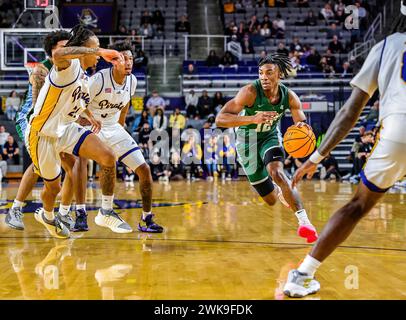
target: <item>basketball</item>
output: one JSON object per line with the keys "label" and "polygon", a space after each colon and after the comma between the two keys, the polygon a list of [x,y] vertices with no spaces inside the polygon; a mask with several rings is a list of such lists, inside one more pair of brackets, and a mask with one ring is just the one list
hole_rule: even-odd
{"label": "basketball", "polygon": [[300,128],[296,126],[290,126],[287,130],[284,136],[283,140],[283,144],[284,148],[288,154],[295,158],[302,158],[306,157],[312,153],[315,147],[316,143],[316,138],[312,130],[305,126]]}

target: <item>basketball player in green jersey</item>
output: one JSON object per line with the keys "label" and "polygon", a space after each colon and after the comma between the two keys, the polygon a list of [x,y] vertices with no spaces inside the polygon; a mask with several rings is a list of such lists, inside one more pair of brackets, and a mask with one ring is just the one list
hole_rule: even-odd
{"label": "basketball player in green jersey", "polygon": [[271,54],[259,60],[259,79],[241,88],[236,96],[228,102],[224,106],[217,116],[216,123],[218,127],[228,128],[236,127],[236,143],[238,158],[252,186],[268,205],[273,206],[278,197],[283,204],[294,211],[299,223],[298,235],[307,239],[308,243],[316,242],[318,236],[316,230],[309,220],[297,190],[292,188],[290,182],[283,169],[284,155],[281,136],[278,125],[286,110],[290,109],[294,123],[298,127],[307,126],[305,115],[302,110],[300,101],[297,95],[280,82],[281,77],[288,75],[291,68],[290,60],[286,55],[276,54]]}

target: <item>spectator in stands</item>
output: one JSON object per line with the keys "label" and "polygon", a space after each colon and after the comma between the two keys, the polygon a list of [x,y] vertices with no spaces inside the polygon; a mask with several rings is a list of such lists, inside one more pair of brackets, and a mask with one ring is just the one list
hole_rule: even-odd
{"label": "spectator in stands", "polygon": [[328,49],[334,54],[339,54],[344,52],[344,48],[343,45],[338,39],[337,35],[334,35],[331,42],[329,44]]}
{"label": "spectator in stands", "polygon": [[141,19],[140,20],[140,25],[148,24],[152,24],[153,20],[153,18],[151,16],[149,11],[147,10],[145,10],[142,15]]}
{"label": "spectator in stands", "polygon": [[367,131],[361,138],[361,143],[358,149],[358,152],[355,153],[354,165],[355,167],[354,169],[355,175],[350,178],[351,183],[358,183],[360,178],[359,179],[359,174],[371,152],[373,148],[374,138],[373,139],[373,134],[371,131]]}
{"label": "spectator in stands", "polygon": [[6,159],[3,155],[3,148],[4,147],[0,146],[0,183],[5,180],[6,174],[7,176],[8,167]]}
{"label": "spectator in stands", "polygon": [[186,120],[184,116],[180,113],[180,110],[177,106],[174,111],[169,120],[169,126],[172,130],[175,129],[182,130],[184,129],[186,124]]}
{"label": "spectator in stands", "polygon": [[340,39],[342,38],[342,33],[341,31],[337,29],[337,25],[336,23],[332,23],[329,27],[329,28],[327,32],[327,38],[333,38],[334,34],[335,35]]}
{"label": "spectator in stands", "polygon": [[226,51],[220,62],[219,67],[223,69],[225,68],[223,67],[232,67],[236,69],[238,69],[238,65],[236,61],[236,58],[232,55],[230,51]]}
{"label": "spectator in stands", "polygon": [[342,26],[343,25],[346,18],[345,11],[340,9],[336,11],[335,15],[336,23],[340,26]]}
{"label": "spectator in stands", "polygon": [[372,130],[379,118],[379,100],[378,100],[376,101],[375,101],[368,114],[368,115],[360,117],[361,123],[361,125],[365,127],[367,131],[370,130]]}
{"label": "spectator in stands", "polygon": [[152,92],[152,96],[147,100],[146,106],[149,112],[152,117],[155,115],[155,112],[158,107],[163,109],[162,110],[164,111],[166,106],[165,101],[162,97],[160,97],[158,92],[155,88]]}
{"label": "spectator in stands", "polygon": [[158,108],[156,114],[153,119],[153,129],[156,130],[161,131],[165,131],[167,128],[168,124],[168,120],[163,111],[161,108]]}
{"label": "spectator in stands", "polygon": [[361,1],[357,1],[356,0],[355,5],[358,9],[358,16],[360,20],[360,26],[363,30],[367,29],[367,11],[363,5],[362,6]]}
{"label": "spectator in stands", "polygon": [[341,175],[336,158],[330,152],[326,157],[321,163],[323,167],[322,167],[320,175],[320,179],[323,180],[332,179],[341,180]]}
{"label": "spectator in stands", "polygon": [[333,78],[335,74],[335,70],[333,66],[328,64],[326,56],[323,56],[320,61],[319,66],[320,70],[327,76],[325,77]]}
{"label": "spectator in stands", "polygon": [[345,61],[342,66],[342,72],[340,76],[342,78],[351,78],[352,76],[353,71],[351,66],[349,62],[347,61]]}
{"label": "spectator in stands", "polygon": [[309,5],[308,0],[296,0],[296,3],[299,8],[305,8],[309,7]]}
{"label": "spectator in stands", "polygon": [[213,109],[216,115],[221,109],[224,105],[225,104],[225,100],[223,97],[223,96],[222,92],[218,91],[214,95],[212,103],[213,106],[212,111]]}
{"label": "spectator in stands", "polygon": [[313,10],[309,10],[311,11],[308,11],[306,19],[303,21],[303,25],[306,26],[317,26],[317,18],[314,13]]}
{"label": "spectator in stands", "polygon": [[153,126],[153,118],[151,117],[146,109],[144,109],[141,114],[137,117],[136,117],[133,125],[132,132],[140,132],[143,127],[145,123],[148,123],[150,128],[151,127]]}
{"label": "spectator in stands", "polygon": [[145,23],[141,25],[139,29],[139,33],[140,35],[145,37],[145,39],[152,39],[154,36],[154,31],[151,24],[147,23]]}
{"label": "spectator in stands", "polygon": [[183,15],[177,23],[176,21],[175,30],[177,32],[181,32],[190,33],[191,28],[190,23],[188,20],[186,15]]}
{"label": "spectator in stands", "polygon": [[285,159],[284,164],[284,170],[288,177],[292,177],[294,173],[302,164],[299,159],[291,157],[290,155]]}
{"label": "spectator in stands", "polygon": [[230,21],[225,31],[225,35],[230,36],[233,34],[233,31],[236,26],[234,21]]}
{"label": "spectator in stands", "polygon": [[334,6],[334,12],[336,12],[336,13],[341,10],[344,11],[345,9],[346,3],[345,5],[344,0],[338,0],[336,4]]}
{"label": "spectator in stands", "polygon": [[20,157],[18,144],[17,143],[12,135],[8,135],[7,141],[3,146],[3,157],[7,162],[8,164],[13,165],[19,165],[20,161]]}
{"label": "spectator in stands", "polygon": [[209,55],[206,60],[206,63],[208,67],[217,67],[220,63],[220,59],[216,54],[215,50],[210,50]]}
{"label": "spectator in stands", "polygon": [[136,57],[134,60],[134,69],[136,68],[147,67],[148,63],[148,57],[146,56],[144,51],[140,50],[138,50],[136,56]]}
{"label": "spectator in stands", "polygon": [[202,158],[203,154],[202,149],[200,145],[196,140],[194,135],[189,135],[188,141],[184,145],[182,149],[182,160],[186,167],[187,179],[200,177],[203,173],[202,164]]}
{"label": "spectator in stands", "polygon": [[281,14],[279,12],[276,16],[276,18],[273,22],[273,30],[272,32],[274,37],[278,39],[282,39],[285,37],[285,33],[286,27],[285,22],[282,18]]}
{"label": "spectator in stands", "polygon": [[271,37],[272,33],[272,23],[270,19],[269,20],[269,15],[266,14],[265,13],[263,22],[261,24],[260,34],[264,37],[267,38]]}
{"label": "spectator in stands", "polygon": [[9,96],[6,100],[6,114],[8,119],[12,121],[14,121],[15,117],[20,105],[21,101],[17,94],[17,93],[14,89],[9,95]]}
{"label": "spectator in stands", "polygon": [[170,164],[166,165],[165,168],[165,175],[172,181],[180,181],[184,179],[184,167],[182,162],[181,161],[180,156],[178,152],[175,151],[171,153],[171,157]]}
{"label": "spectator in stands", "polygon": [[281,41],[278,45],[278,49],[275,51],[279,54],[283,54],[287,56],[289,55],[289,50],[285,47],[285,43]]}
{"label": "spectator in stands", "polygon": [[292,51],[303,52],[303,46],[300,42],[298,37],[294,37],[293,40],[293,41],[290,46],[290,50]]}
{"label": "spectator in stands", "polygon": [[266,50],[261,50],[259,57],[259,59],[265,58],[267,55],[268,54]]}
{"label": "spectator in stands", "polygon": [[262,45],[266,38],[265,37],[261,35],[261,27],[262,26],[258,25],[256,30],[250,35],[251,43],[252,41],[253,46],[258,46]]}
{"label": "spectator in stands", "polygon": [[193,79],[193,75],[197,74],[196,73],[196,71],[193,64],[188,64],[188,69],[186,73],[184,74],[184,78],[189,80],[192,79]]}
{"label": "spectator in stands", "polygon": [[[242,40],[244,36],[248,31],[244,22],[242,20],[239,24],[239,25],[237,29],[237,35],[238,39]],[[232,33],[230,35],[234,33],[232,31]]]}
{"label": "spectator in stands", "polygon": [[144,122],[142,128],[139,133],[138,138],[138,144],[146,159],[150,158],[149,157],[149,150],[152,149],[152,141],[150,140],[151,128],[151,127],[148,122]]}
{"label": "spectator in stands", "polygon": [[257,19],[256,15],[253,15],[248,23],[248,31],[251,33],[255,31],[253,30],[256,30],[258,25],[260,25],[260,23]]}
{"label": "spectator in stands", "polygon": [[223,137],[223,148],[224,149],[220,150],[219,155],[222,161],[221,168],[221,176],[222,180],[227,179],[227,180],[231,180],[233,173],[234,170],[235,172],[236,162],[236,147],[234,141],[231,141],[230,137],[228,134],[224,134]]}
{"label": "spectator in stands", "polygon": [[218,151],[217,138],[215,135],[211,135],[208,140],[207,139],[204,143],[204,171],[207,177],[208,182],[209,181],[213,181],[214,180],[213,176],[215,171],[217,171],[218,155]]}
{"label": "spectator in stands", "polygon": [[0,147],[1,147],[7,142],[8,136],[11,134],[8,132],[6,132],[5,126],[1,125],[0,128]]}
{"label": "spectator in stands", "polygon": [[325,20],[326,25],[328,25],[334,21],[335,17],[335,15],[332,9],[330,4],[328,3],[326,3],[324,7],[324,8],[321,9],[320,13],[321,17]]}
{"label": "spectator in stands", "polygon": [[231,42],[230,40],[227,44],[227,49],[228,51],[232,51],[234,50],[240,52],[242,51],[241,44],[236,34],[233,34],[231,37]]}
{"label": "spectator in stands", "polygon": [[332,53],[330,49],[328,49],[327,48],[326,53],[324,56],[326,59],[326,63],[330,66],[332,66],[335,70],[336,64],[336,59],[334,55]]}
{"label": "spectator in stands", "polygon": [[287,0],[275,0],[275,6],[278,7],[287,7]]}
{"label": "spectator in stands", "polygon": [[241,43],[242,53],[245,54],[253,54],[254,52],[254,48],[252,43],[248,34],[246,34],[243,39]]}
{"label": "spectator in stands", "polygon": [[193,118],[195,117],[197,113],[198,97],[195,93],[193,89],[189,91],[185,98],[186,108],[186,114],[187,118]]}
{"label": "spectator in stands", "polygon": [[132,49],[135,52],[141,48],[141,39],[139,35],[138,36],[138,32],[136,29],[132,29],[130,32],[130,36],[126,39],[131,43]]}
{"label": "spectator in stands", "polygon": [[119,35],[126,36],[128,35],[128,31],[126,27],[124,25],[120,25],[118,29],[118,30],[117,34]]}
{"label": "spectator in stands", "polygon": [[152,24],[155,26],[156,30],[159,30],[163,32],[164,30],[165,23],[165,19],[163,15],[162,14],[161,10],[156,10],[153,15],[152,20]]}
{"label": "spectator in stands", "polygon": [[212,100],[208,95],[208,93],[205,89],[202,93],[202,96],[199,98],[198,103],[197,110],[199,115],[201,119],[206,119],[208,115],[214,112],[214,110],[212,104]]}
{"label": "spectator in stands", "polygon": [[316,47],[311,47],[310,51],[311,51],[310,55],[307,57],[306,61],[308,65],[319,66],[320,60],[321,60],[321,56],[315,48]]}
{"label": "spectator in stands", "polygon": [[164,167],[162,163],[161,159],[158,153],[154,153],[151,160],[150,165],[151,174],[154,181],[161,180],[159,181],[165,180],[167,180],[163,178],[165,177]]}
{"label": "spectator in stands", "polygon": [[[235,11],[238,13],[246,13],[246,11],[243,2],[242,4],[242,0],[237,0],[235,4]],[[226,8],[225,5],[223,6]],[[226,9],[225,10],[226,13]]]}

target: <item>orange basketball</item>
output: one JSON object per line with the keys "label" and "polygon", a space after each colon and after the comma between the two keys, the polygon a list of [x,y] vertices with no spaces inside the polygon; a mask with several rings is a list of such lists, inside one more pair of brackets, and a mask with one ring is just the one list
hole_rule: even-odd
{"label": "orange basketball", "polygon": [[296,126],[290,126],[287,130],[284,136],[283,140],[283,144],[284,148],[288,154],[295,158],[303,158],[309,155],[314,151],[316,143],[316,139],[314,134],[312,130],[305,126],[300,128]]}

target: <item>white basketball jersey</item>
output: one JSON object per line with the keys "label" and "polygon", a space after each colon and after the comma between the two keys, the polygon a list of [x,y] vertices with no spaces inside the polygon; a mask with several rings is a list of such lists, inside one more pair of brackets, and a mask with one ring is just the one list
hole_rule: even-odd
{"label": "white basketball jersey", "polygon": [[402,142],[406,141],[405,136],[402,130],[406,116],[406,33],[396,33],[387,37],[372,48],[360,71],[351,82],[351,85],[356,86],[372,96],[378,87],[380,95],[379,114],[379,119],[383,125],[382,129],[381,136],[390,140]]}
{"label": "white basketball jersey", "polygon": [[81,67],[79,59],[73,59],[69,68],[57,72],[53,66],[50,71],[40,92],[34,108],[33,114],[30,118],[30,126],[42,135],[57,138],[62,136],[67,126],[72,122],[76,121],[78,117],[86,108],[90,101],[88,79]]}
{"label": "white basketball jersey", "polygon": [[120,85],[114,81],[111,67],[100,71],[90,78],[89,88],[91,93],[91,96],[94,97],[89,106],[89,110],[93,113],[94,117],[102,122],[103,126],[117,124],[119,119],[121,110],[131,101],[131,98],[135,93],[137,82],[136,77],[132,74],[125,77],[124,84]]}

